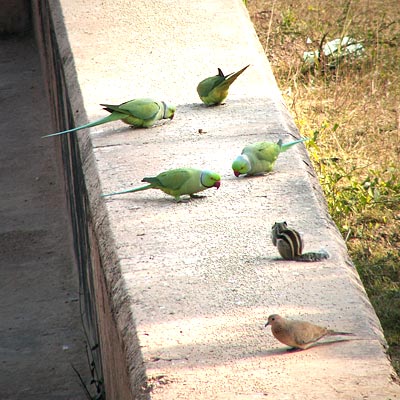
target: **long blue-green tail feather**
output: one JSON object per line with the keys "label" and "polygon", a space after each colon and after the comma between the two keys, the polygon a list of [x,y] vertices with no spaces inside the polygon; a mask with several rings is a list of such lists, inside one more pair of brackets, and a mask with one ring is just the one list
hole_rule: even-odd
{"label": "long blue-green tail feather", "polygon": [[280,143],[281,151],[282,152],[283,152],[287,150],[296,144],[309,140],[309,138],[301,138],[301,139],[294,141],[288,143],[282,144],[281,139],[278,143],[278,146]]}
{"label": "long blue-green tail feather", "polygon": [[95,121],[78,127],[55,133],[43,136],[41,137],[43,138],[61,135],[64,134],[77,131],[83,129],[89,128],[100,125],[106,123],[122,119],[123,118],[127,115],[114,113]]}
{"label": "long blue-green tail feather", "polygon": [[105,197],[122,194],[135,192],[149,189],[153,187],[151,184],[147,184],[149,185],[146,185],[134,188],[116,192],[114,192],[106,194],[102,194],[101,197]]}

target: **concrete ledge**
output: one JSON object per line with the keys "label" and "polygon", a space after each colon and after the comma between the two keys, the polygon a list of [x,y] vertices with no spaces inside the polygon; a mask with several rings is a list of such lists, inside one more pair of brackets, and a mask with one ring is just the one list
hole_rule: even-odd
{"label": "concrete ledge", "polygon": [[[70,208],[76,258],[79,270],[80,289],[84,323],[93,364],[95,371],[94,378],[98,380],[97,385],[100,391],[107,387],[107,398],[124,399],[134,398],[134,394],[139,392],[146,379],[137,339],[129,337],[134,328],[128,301],[124,301],[125,292],[121,286],[121,305],[117,308],[117,302],[112,302],[107,285],[107,277],[100,257],[99,242],[94,224],[95,219],[92,214],[88,196],[92,190],[97,194],[91,196],[99,197],[98,180],[90,141],[78,141],[73,137],[64,136],[61,141],[60,152],[60,159],[67,183],[68,203]],[[73,124],[74,116],[71,104],[80,109],[84,109],[70,47],[62,17],[61,9],[57,3],[51,4],[46,1],[33,3],[33,15],[37,40],[41,49],[42,63],[46,77],[49,98],[53,108],[54,125],[60,129]],[[119,312],[125,320],[123,328],[126,333],[123,339],[114,314]],[[137,350],[128,358],[123,340],[128,340],[130,345]],[[106,234],[108,245],[113,247],[112,234]],[[128,375],[129,363],[136,366],[132,374]],[[118,269],[111,275],[114,280],[118,280]],[[117,263],[117,259],[107,261]],[[116,285],[112,283],[113,291]]]}
{"label": "concrete ledge", "polygon": [[[261,140],[290,140],[298,133],[284,105],[269,66],[241,0],[163,1],[131,1],[62,0],[34,10],[43,50],[55,120],[61,129],[103,116],[98,103],[117,103],[136,97],[150,97],[178,104],[176,119],[148,129],[131,129],[117,122],[75,134],[48,140],[49,146],[60,143],[69,182],[70,202],[75,230],[77,253],[88,281],[88,306],[93,324],[93,340],[99,342],[107,399],[149,398],[160,399],[254,399],[266,396],[278,399],[363,398],[374,399],[399,398],[400,390],[392,381],[393,371],[385,354],[382,330],[348,255],[342,239],[327,213],[323,196],[304,147],[300,145],[280,156],[273,174],[250,179],[235,179],[230,169],[231,162],[245,144]],[[142,177],[180,166],[206,167],[222,173],[223,181],[220,191],[207,191],[204,199],[178,204],[160,192],[150,191],[103,200],[99,194],[139,184]],[[361,340],[316,347],[304,352],[287,354],[269,332],[261,329],[268,315],[274,312],[357,333]],[[312,264],[279,261],[269,238],[271,224],[284,219],[303,231],[308,249],[326,248],[332,256],[328,261]],[[231,73],[250,62],[252,66],[233,84],[226,106],[207,108],[200,104],[195,89],[200,80],[215,73],[217,66]]]}

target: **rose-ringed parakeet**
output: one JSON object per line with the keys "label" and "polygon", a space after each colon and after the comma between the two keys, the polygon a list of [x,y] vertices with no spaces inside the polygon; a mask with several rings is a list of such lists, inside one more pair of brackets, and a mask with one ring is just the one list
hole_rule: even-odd
{"label": "rose-ringed parakeet", "polygon": [[308,140],[308,138],[303,138],[298,140],[284,144],[283,144],[281,139],[277,143],[267,142],[258,142],[248,145],[243,149],[241,154],[236,158],[232,164],[232,168],[236,177],[240,176],[241,174],[252,175],[263,173],[271,172],[280,153],[284,152],[294,145],[301,142]]}
{"label": "rose-ringed parakeet", "polygon": [[218,75],[207,78],[200,82],[197,87],[197,91],[201,100],[208,106],[213,105],[219,105],[225,100],[228,95],[229,88],[232,83],[237,79],[239,75],[243,73],[249,66],[248,65],[235,73],[232,73],[228,75],[224,75],[220,68],[218,68]]}
{"label": "rose-ringed parakeet", "polygon": [[218,189],[220,185],[220,175],[214,172],[207,170],[200,170],[192,168],[179,168],[166,171],[154,177],[146,177],[142,179],[142,182],[147,182],[147,185],[125,190],[102,195],[102,197],[134,192],[150,189],[160,189],[165,193],[174,197],[177,202],[181,202],[181,195],[188,195],[191,197],[196,197],[194,194],[215,186]]}
{"label": "rose-ringed parakeet", "polygon": [[60,135],[71,132],[100,125],[106,123],[118,120],[135,127],[151,127],[156,121],[169,118],[173,119],[176,107],[172,105],[168,105],[162,101],[157,101],[146,98],[140,98],[125,102],[119,105],[111,105],[101,104],[104,110],[108,111],[110,115],[98,120],[78,127],[55,133],[43,136],[44,137],[48,137]]}

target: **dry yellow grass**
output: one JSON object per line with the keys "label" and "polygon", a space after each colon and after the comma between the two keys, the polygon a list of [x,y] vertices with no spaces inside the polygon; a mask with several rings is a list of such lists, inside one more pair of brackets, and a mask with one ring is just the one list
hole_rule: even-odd
{"label": "dry yellow grass", "polygon": [[[383,326],[395,367],[399,372],[400,366],[400,124],[400,8],[398,0],[310,0],[298,1],[276,0],[249,0],[247,4],[248,10],[272,67],[286,102],[302,135],[313,138],[307,147],[326,195],[330,212],[348,244],[350,254],[357,267],[372,302]],[[322,57],[312,69],[303,60],[303,52],[317,50],[328,41],[349,35],[363,45],[365,51],[361,57],[343,58],[331,69],[328,64],[329,60]]]}

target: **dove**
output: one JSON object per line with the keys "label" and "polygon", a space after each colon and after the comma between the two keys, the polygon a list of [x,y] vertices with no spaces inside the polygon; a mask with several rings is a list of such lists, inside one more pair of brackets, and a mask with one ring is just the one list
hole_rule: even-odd
{"label": "dove", "polygon": [[248,65],[235,73],[232,73],[228,75],[224,75],[221,69],[218,67],[218,75],[206,78],[199,83],[197,87],[197,91],[200,98],[207,106],[215,105],[219,105],[227,98],[230,85],[250,66]]}
{"label": "dove", "polygon": [[302,349],[306,349],[325,336],[348,335],[355,335],[352,333],[335,331],[304,321],[286,319],[277,314],[273,314],[269,316],[265,327],[270,324],[273,336],[280,342],[293,348]]}
{"label": "dove", "polygon": [[101,197],[105,197],[110,196],[141,191],[149,189],[159,189],[165,193],[174,197],[177,202],[181,202],[181,195],[188,195],[193,198],[196,195],[194,194],[213,187],[219,188],[221,178],[217,173],[207,170],[202,170],[191,168],[179,168],[163,172],[154,177],[146,177],[142,179],[142,182],[147,182],[147,185],[142,186],[107,194],[102,194]]}
{"label": "dove", "polygon": [[175,105],[169,105],[162,101],[157,101],[146,98],[141,98],[128,101],[118,105],[113,105],[101,104],[104,110],[108,111],[110,115],[90,123],[74,128],[51,134],[42,137],[50,137],[65,134],[70,132],[74,132],[79,130],[96,126],[110,122],[120,120],[129,125],[136,127],[151,127],[157,121],[163,119],[172,119],[176,110]]}
{"label": "dove", "polygon": [[283,144],[281,138],[277,143],[267,142],[258,142],[245,146],[240,155],[232,162],[232,168],[235,176],[238,177],[243,174],[245,174],[249,176],[264,173],[271,172],[280,153],[284,152],[296,144],[308,140],[308,138],[300,138],[302,139]]}

